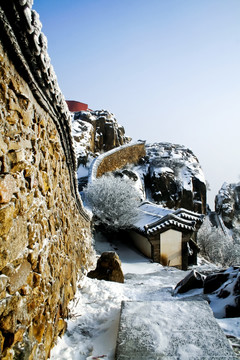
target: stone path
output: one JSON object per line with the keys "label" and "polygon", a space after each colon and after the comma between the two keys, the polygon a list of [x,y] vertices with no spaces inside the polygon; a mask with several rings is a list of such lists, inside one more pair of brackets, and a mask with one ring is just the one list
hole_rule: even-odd
{"label": "stone path", "polygon": [[237,359],[226,337],[217,323],[207,302],[203,301],[161,301],[127,302],[122,302],[121,315],[116,354],[116,360],[212,360],[219,359],[230,360]]}

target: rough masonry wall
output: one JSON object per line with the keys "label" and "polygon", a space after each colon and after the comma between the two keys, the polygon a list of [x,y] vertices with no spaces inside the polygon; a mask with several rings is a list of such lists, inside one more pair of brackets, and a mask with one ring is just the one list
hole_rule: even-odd
{"label": "rough masonry wall", "polygon": [[56,338],[65,328],[68,301],[74,297],[77,275],[80,269],[88,266],[91,251],[90,228],[88,218],[81,215],[71,188],[68,162],[56,124],[50,115],[38,103],[28,85],[18,73],[1,44],[0,52],[0,211],[0,359],[46,359]]}
{"label": "rough masonry wall", "polygon": [[145,143],[139,142],[140,143],[127,144],[109,151],[99,156],[93,164],[91,171],[91,175],[93,179],[97,177],[101,177],[105,173],[114,171],[122,168],[128,164],[134,164],[138,163],[140,159],[146,155],[145,147]]}

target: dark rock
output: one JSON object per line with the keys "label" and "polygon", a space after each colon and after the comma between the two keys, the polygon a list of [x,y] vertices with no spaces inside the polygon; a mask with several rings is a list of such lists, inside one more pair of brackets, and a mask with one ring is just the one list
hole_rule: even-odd
{"label": "dark rock", "polygon": [[157,173],[157,172],[153,170],[152,172],[151,181],[151,187],[150,185],[152,196],[154,201],[158,203],[164,202],[168,208],[173,208],[176,202],[180,195],[180,189],[175,179],[174,174],[170,173],[171,172]]}
{"label": "dark rock", "polygon": [[[209,301],[215,304],[217,303],[217,308],[213,307],[213,310],[216,317],[240,317],[240,289],[239,285],[240,281],[240,267],[231,267],[223,272],[207,276],[207,277],[204,283],[204,293],[209,295]],[[207,287],[207,293],[205,288],[205,284]]]}
{"label": "dark rock", "polygon": [[136,181],[138,180],[138,176],[132,171],[130,171],[126,169],[125,168],[122,172],[122,174],[123,174],[129,177],[131,180]]}
{"label": "dark rock", "polygon": [[202,295],[204,299],[208,299],[214,313],[215,317],[220,318],[240,317],[240,266],[234,266],[225,270],[215,273],[206,276],[197,272],[194,270],[189,273],[183,280],[178,283],[174,290],[174,295],[175,295],[187,292],[192,289],[204,287],[204,294],[209,294],[206,296]]}
{"label": "dark rock", "polygon": [[152,199],[157,203],[169,208],[183,208],[200,213],[206,213],[206,187],[202,170],[197,158],[192,152],[192,151],[180,145],[167,143],[155,143],[153,144],[146,144],[146,155],[142,164],[146,190],[150,191]]}
{"label": "dark rock", "polygon": [[90,278],[95,278],[99,280],[113,281],[115,282],[124,283],[124,276],[121,267],[121,262],[116,252],[104,252],[98,260],[97,262],[97,266],[95,270],[89,272],[87,276]]}
{"label": "dark rock", "polygon": [[226,318],[240,317],[240,295],[235,298],[235,306],[231,305],[227,305],[225,309],[226,311]]}
{"label": "dark rock", "polygon": [[233,294],[240,294],[240,275],[237,280],[233,290]]}
{"label": "dark rock", "polygon": [[230,292],[226,290],[222,289],[222,291],[221,289],[218,295],[219,298],[224,298],[222,299],[227,298],[230,294]]}
{"label": "dark rock", "polygon": [[186,277],[177,284],[174,290],[174,295],[178,294],[179,293],[184,293],[196,288],[202,288],[204,282],[205,276],[194,270],[192,270]]}
{"label": "dark rock", "polygon": [[218,272],[220,273],[211,274],[207,276],[204,282],[204,294],[209,294],[215,291],[226,282],[229,276],[229,275],[224,272]]}

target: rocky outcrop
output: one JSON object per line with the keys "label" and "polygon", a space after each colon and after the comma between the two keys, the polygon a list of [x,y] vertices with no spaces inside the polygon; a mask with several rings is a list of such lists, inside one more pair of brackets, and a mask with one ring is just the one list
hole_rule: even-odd
{"label": "rocky outcrop", "polygon": [[65,105],[64,99],[58,87],[55,76],[46,53],[46,40],[40,30],[41,26],[36,13],[31,10],[31,1],[10,1],[0,2],[0,29],[1,33],[0,54],[0,198],[0,359],[46,359],[58,335],[65,330],[65,319],[68,314],[68,304],[74,295],[79,270],[88,267],[92,249],[89,216],[84,209],[77,190],[76,174],[76,160],[70,133],[70,115]]}
{"label": "rocky outcrop", "polygon": [[[113,171],[119,169],[128,164],[128,170],[140,175],[148,199],[169,208],[183,208],[200,213],[206,214],[206,185],[204,176],[201,167],[197,158],[191,151],[183,146],[169,143],[159,143],[149,144],[145,145],[146,153],[142,152],[141,159],[138,157],[137,167],[134,160],[126,162],[121,154],[118,150],[121,150],[120,144],[125,144],[129,142],[129,138],[125,137],[123,128],[118,126],[116,121],[112,114],[105,112],[89,112],[83,112],[75,113],[73,124],[73,136],[78,157],[78,177],[81,190],[88,180],[88,173],[93,160],[101,152],[106,152],[110,149],[114,152],[103,160],[101,166],[109,171]],[[115,159],[118,153],[117,165],[111,167],[109,162],[111,157]],[[99,176],[106,171],[99,171]],[[102,153],[99,158],[106,157]],[[129,159],[131,155],[129,151]]]}
{"label": "rocky outcrop", "polygon": [[97,266],[95,270],[90,271],[87,276],[90,278],[95,278],[99,280],[113,281],[114,282],[124,283],[124,276],[121,267],[121,262],[116,252],[103,252],[97,262]]}
{"label": "rocky outcrop", "polygon": [[223,270],[205,275],[199,273],[194,270],[189,273],[183,280],[178,283],[174,291],[174,295],[185,293],[193,289],[198,288],[203,288],[203,297],[208,300],[213,310],[215,317],[220,318],[225,318],[240,317],[240,266],[233,266],[225,270]]}
{"label": "rocky outcrop", "polygon": [[75,151],[77,156],[78,176],[78,186],[80,192],[88,182],[88,172],[92,162],[99,154],[110,150],[130,142],[131,138],[125,136],[125,131],[123,127],[118,124],[113,114],[107,111],[104,110],[100,111],[82,111],[72,114],[73,119],[72,124],[72,135],[75,146]]}
{"label": "rocky outcrop", "polygon": [[210,302],[210,304],[216,305],[215,316],[220,318],[224,317],[228,318],[240,316],[240,267],[231,267],[226,270],[221,271],[217,273],[208,275],[204,282],[204,294],[207,294]]}
{"label": "rocky outcrop", "polygon": [[72,134],[76,144],[76,148],[78,155],[78,159],[79,163],[86,164],[86,161],[89,155],[94,157],[100,153],[105,152],[117,147],[125,144],[131,141],[131,138],[125,136],[125,131],[123,127],[119,125],[113,114],[104,110],[99,111],[82,111],[74,113],[73,118],[73,130]]}
{"label": "rocky outcrop", "polygon": [[206,209],[206,188],[204,176],[197,158],[191,151],[183,146],[166,143],[159,143],[146,146],[147,156],[145,160],[145,166],[148,170],[145,174],[145,182],[147,187],[150,191],[154,201],[169,208],[184,208],[201,213],[205,213]]}
{"label": "rocky outcrop", "polygon": [[169,208],[183,208],[200,213],[206,213],[206,186],[204,176],[200,165],[195,155],[188,149],[183,146],[167,143],[146,144],[146,156],[141,160],[141,164],[136,167],[135,170],[140,173],[144,184],[147,197],[157,203]]}
{"label": "rocky outcrop", "polygon": [[227,228],[232,229],[234,226],[234,222],[235,224],[240,222],[240,183],[234,184],[230,184],[224,183],[218,193],[215,199],[215,209],[218,215],[220,215],[224,223]]}
{"label": "rocky outcrop", "polygon": [[206,186],[204,176],[200,165],[195,155],[188,149],[183,146],[167,143],[145,144],[146,156],[143,153],[136,166],[134,162],[128,164],[127,170],[132,172],[141,177],[142,186],[145,190],[147,199],[170,209],[184,208],[196,212],[206,214]]}

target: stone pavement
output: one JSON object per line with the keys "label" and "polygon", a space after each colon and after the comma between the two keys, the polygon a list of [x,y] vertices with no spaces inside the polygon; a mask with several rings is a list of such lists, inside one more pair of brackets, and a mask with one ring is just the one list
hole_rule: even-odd
{"label": "stone pavement", "polygon": [[237,359],[226,337],[216,321],[210,308],[206,301],[179,301],[148,301],[140,302],[136,301],[130,302],[122,302],[122,306],[119,330],[116,353],[116,360],[216,360],[230,360]]}

